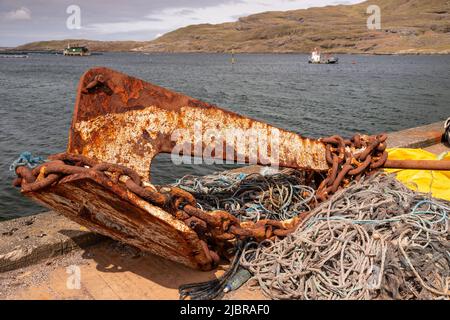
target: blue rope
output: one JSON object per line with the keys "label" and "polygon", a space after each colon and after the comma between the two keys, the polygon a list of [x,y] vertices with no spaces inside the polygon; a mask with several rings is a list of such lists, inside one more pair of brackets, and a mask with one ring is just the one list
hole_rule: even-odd
{"label": "blue rope", "polygon": [[36,157],[33,157],[31,153],[27,151],[20,154],[20,156],[10,165],[9,170],[11,171],[15,171],[17,167],[22,166],[27,166],[30,168],[34,168],[38,165],[46,161],[41,157],[40,156]]}
{"label": "blue rope", "polygon": [[[431,221],[427,221],[431,224],[441,223],[449,219],[448,214],[450,208],[444,205],[426,199],[418,202],[414,207],[411,212],[405,215],[435,215],[440,216],[440,220]],[[333,217],[313,218],[309,224],[308,222],[307,229],[314,225],[315,222],[322,221],[343,221],[354,224],[363,225],[379,225],[402,221],[402,218],[396,218],[376,220],[355,220],[340,216]],[[432,211],[430,210],[420,211],[417,209],[424,204],[428,204],[431,206],[435,206],[441,209],[441,211]]]}

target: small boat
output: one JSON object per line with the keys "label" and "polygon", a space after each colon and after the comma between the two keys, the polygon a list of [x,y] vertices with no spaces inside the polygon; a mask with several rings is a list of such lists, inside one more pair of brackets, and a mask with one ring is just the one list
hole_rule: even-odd
{"label": "small boat", "polygon": [[323,57],[320,51],[316,47],[311,54],[311,58],[309,59],[309,63],[314,64],[337,64],[339,60],[338,58],[330,55],[331,54],[325,54]]}
{"label": "small boat", "polygon": [[67,47],[63,51],[63,55],[66,56],[90,56],[91,54],[88,48],[84,46],[71,46],[69,43]]}

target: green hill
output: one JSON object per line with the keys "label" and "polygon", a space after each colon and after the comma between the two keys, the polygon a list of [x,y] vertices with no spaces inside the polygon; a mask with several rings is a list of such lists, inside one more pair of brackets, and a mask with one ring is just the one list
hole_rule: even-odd
{"label": "green hill", "polygon": [[[450,0],[373,0],[354,5],[340,5],[280,12],[266,12],[241,18],[236,22],[213,25],[209,24],[192,25],[170,32],[155,40],[146,42],[120,41],[110,41],[70,40],[37,42],[18,47],[19,50],[62,50],[69,42],[88,46],[93,51],[135,51],[158,52],[229,52],[232,48],[237,52],[263,52],[268,53],[309,52],[315,47],[320,47],[324,52],[345,53],[399,54],[404,53],[450,53]],[[368,17],[367,7],[374,4],[381,8],[381,30],[368,30],[366,22]]]}
{"label": "green hill", "polygon": [[[170,32],[144,46],[141,50],[163,52],[224,52],[233,49],[238,52],[309,52],[315,47],[320,47],[325,51],[340,53],[450,53],[450,0],[374,0],[355,5],[342,5],[281,12],[266,12],[245,17],[236,22],[213,25],[209,24],[193,25]],[[381,30],[371,31],[367,29],[367,7],[373,3],[381,8]]]}

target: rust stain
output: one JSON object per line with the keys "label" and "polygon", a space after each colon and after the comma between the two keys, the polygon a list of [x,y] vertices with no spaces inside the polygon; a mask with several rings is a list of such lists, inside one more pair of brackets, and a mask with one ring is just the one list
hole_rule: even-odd
{"label": "rust stain", "polygon": [[[106,68],[96,68],[88,71],[81,79],[69,140],[67,152],[85,155],[103,161],[126,165],[135,170],[145,179],[150,179],[151,160],[159,153],[172,153],[174,144],[182,145],[188,143],[194,146],[196,141],[192,130],[197,123],[201,123],[201,134],[215,130],[219,136],[225,138],[226,131],[255,130],[265,133],[270,136],[259,145],[251,144],[239,155],[236,145],[222,146],[225,151],[227,147],[233,149],[234,154],[230,156],[216,150],[218,146],[212,141],[208,144],[203,141],[202,150],[212,148],[211,156],[225,160],[240,160],[262,164],[271,164],[275,151],[280,151],[278,155],[279,166],[324,171],[329,168],[325,158],[325,145],[319,141],[305,138],[295,133],[276,128],[268,124],[245,117],[218,107],[160,87]],[[113,92],[111,96],[101,91],[91,93],[84,91],[84,85],[99,75],[102,76]],[[174,141],[170,139],[177,130],[186,130],[186,134]],[[270,137],[271,132],[279,137],[277,150],[271,148],[273,141]],[[255,160],[249,155],[258,154],[258,150],[267,157],[257,156]],[[193,147],[187,155],[193,156],[194,152]]]}

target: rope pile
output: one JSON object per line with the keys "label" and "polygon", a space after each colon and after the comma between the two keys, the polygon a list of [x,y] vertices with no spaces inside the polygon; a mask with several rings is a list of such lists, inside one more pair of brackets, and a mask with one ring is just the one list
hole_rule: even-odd
{"label": "rope pile", "polygon": [[241,264],[252,272],[254,282],[269,298],[277,299],[448,299],[450,295],[450,245],[448,229],[449,223],[450,203],[434,199],[410,190],[392,176],[377,174],[369,178],[362,177],[359,182],[354,181],[345,189],[339,191],[327,201],[316,207],[298,228],[284,239],[267,240],[259,244],[255,243],[247,247],[241,258]]}
{"label": "rope pile", "polygon": [[189,175],[178,180],[175,186],[190,193],[196,198],[198,206],[205,210],[224,210],[232,214],[242,221],[251,221],[255,222],[265,219],[271,219],[281,221],[296,217],[300,214],[311,210],[311,206],[316,205],[314,188],[306,185],[306,176],[304,172],[288,169],[272,174],[263,174],[257,173],[249,174],[226,172],[201,177]]}

